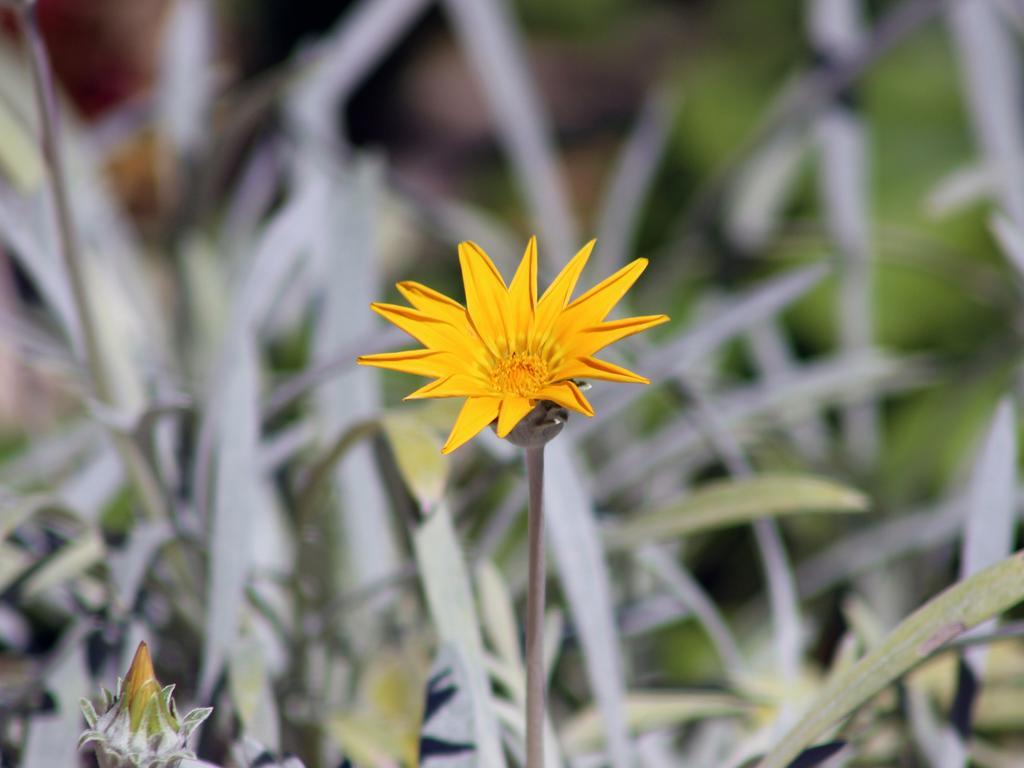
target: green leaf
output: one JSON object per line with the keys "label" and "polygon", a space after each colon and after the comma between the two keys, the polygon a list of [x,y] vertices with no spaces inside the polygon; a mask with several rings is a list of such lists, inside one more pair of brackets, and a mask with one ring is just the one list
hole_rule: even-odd
{"label": "green leaf", "polygon": [[925,604],[897,626],[880,645],[851,668],[831,680],[808,709],[805,715],[762,760],[757,768],[783,768],[805,748],[832,726],[951,640],[985,620],[1001,613],[1024,599],[1024,551],[1019,551],[1011,557],[965,580],[955,584]]}
{"label": "green leaf", "polygon": [[[660,729],[703,718],[745,714],[753,709],[752,705],[734,696],[724,694],[696,691],[633,691],[625,696],[625,708],[627,723],[631,731],[647,731]],[[597,709],[589,707],[566,724],[561,733],[561,740],[567,753],[577,755],[602,747],[605,736],[603,723]]]}
{"label": "green leaf", "polygon": [[40,511],[58,503],[52,498],[40,495],[33,495],[17,499],[0,508],[0,541],[4,540],[19,526]]}
{"label": "green leaf", "polygon": [[447,482],[449,462],[441,452],[441,442],[435,430],[416,415],[407,413],[393,413],[385,416],[382,425],[403,480],[410,492],[424,509],[428,510],[441,500]]}
{"label": "green leaf", "polygon": [[31,135],[14,115],[7,104],[0,100],[0,167],[5,175],[20,191],[31,191],[38,188],[43,178],[43,164],[41,155]]}
{"label": "green leaf", "polygon": [[45,563],[26,580],[23,590],[23,597],[29,599],[78,576],[96,563],[104,559],[106,550],[103,540],[95,529],[90,529],[73,541],[55,552]]}
{"label": "green leaf", "polygon": [[607,531],[604,544],[610,549],[621,549],[747,522],[765,517],[814,511],[845,512],[862,512],[868,507],[867,498],[856,490],[818,477],[794,475],[765,475],[750,478],[711,483],[671,504],[650,512],[642,513]]}

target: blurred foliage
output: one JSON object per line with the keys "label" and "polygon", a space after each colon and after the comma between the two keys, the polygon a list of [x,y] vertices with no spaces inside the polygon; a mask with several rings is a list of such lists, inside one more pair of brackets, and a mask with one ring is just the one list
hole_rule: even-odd
{"label": "blurred foliage", "polygon": [[[631,313],[669,312],[675,321],[620,354],[655,385],[622,393],[594,384],[595,421],[575,419],[551,449],[550,712],[560,766],[627,765],[631,749],[648,765],[781,766],[813,744],[842,743],[844,765],[1010,766],[1024,760],[1020,624],[988,624],[1021,600],[1017,447],[1021,385],[1023,224],[993,178],[1024,156],[1019,132],[1022,15],[1012,4],[977,0],[970,11],[920,0],[694,1],[376,0],[315,4],[147,0],[125,12],[118,4],[39,0],[40,25],[58,80],[69,193],[101,361],[82,360],[83,319],[68,296],[19,14],[6,9],[0,61],[0,766],[94,765],[74,744],[84,727],[77,704],[124,674],[138,641],[148,639],[157,671],[183,701],[216,708],[194,745],[203,765],[412,766],[459,768],[479,759],[522,764],[522,625],[526,564],[523,467],[516,451],[487,433],[449,459],[436,450],[459,405],[403,403],[407,379],[353,368],[356,354],[404,347],[370,315],[369,301],[399,301],[393,282],[407,278],[461,296],[455,242],[478,239],[508,274],[530,232],[541,236],[542,285],[567,258],[558,230],[586,239],[611,221],[624,225],[594,255],[607,268],[644,255],[652,265],[631,298]],[[821,41],[837,31],[866,43],[908,7],[920,14],[834,94],[814,97],[814,77],[841,74],[850,61]],[[830,489],[861,506],[800,497],[808,487]],[[969,27],[988,19],[990,52],[979,51]],[[90,390],[98,366],[113,382],[114,398]],[[613,544],[655,520],[654,533]],[[972,69],[992,88],[979,97]]]}

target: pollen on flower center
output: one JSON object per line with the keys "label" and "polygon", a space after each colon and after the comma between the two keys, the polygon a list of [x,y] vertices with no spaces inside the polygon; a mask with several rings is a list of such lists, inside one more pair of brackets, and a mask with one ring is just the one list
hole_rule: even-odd
{"label": "pollen on flower center", "polygon": [[491,385],[498,392],[525,397],[531,396],[548,384],[549,372],[547,363],[540,357],[531,353],[512,352],[494,364],[490,374]]}

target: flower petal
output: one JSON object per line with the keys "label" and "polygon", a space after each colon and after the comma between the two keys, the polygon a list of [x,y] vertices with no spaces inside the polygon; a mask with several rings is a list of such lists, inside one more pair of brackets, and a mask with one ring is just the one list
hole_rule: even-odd
{"label": "flower petal", "polygon": [[575,327],[585,327],[601,322],[632,286],[647,267],[648,259],[640,258],[635,260],[598,284],[570,303],[566,310],[566,316],[572,316],[582,321]]}
{"label": "flower petal", "polygon": [[529,399],[520,397],[508,397],[502,398],[497,428],[497,434],[500,439],[506,437],[522,418],[532,410],[535,403]]}
{"label": "flower petal", "polygon": [[472,242],[462,242],[458,249],[469,317],[479,336],[493,355],[500,357],[508,351],[508,340],[510,329],[507,320],[508,291],[503,279],[491,260],[481,248]]}
{"label": "flower petal", "polygon": [[461,368],[458,358],[448,352],[426,349],[364,355],[357,358],[358,364],[370,366],[423,376],[436,377],[444,376]]}
{"label": "flower petal", "polygon": [[542,339],[549,334],[562,310],[568,305],[571,295],[593,249],[596,241],[592,240],[583,246],[564,268],[550,285],[538,302],[536,314],[534,337]]}
{"label": "flower petal", "polygon": [[494,396],[494,392],[481,381],[465,373],[456,373],[431,382],[403,398],[405,400],[454,397],[489,397]]}
{"label": "flower petal", "polygon": [[442,450],[446,454],[451,453],[473,437],[492,422],[498,415],[501,399],[493,397],[469,397],[465,403]]}
{"label": "flower petal", "polygon": [[371,309],[404,331],[427,347],[434,350],[451,352],[466,360],[480,360],[484,358],[485,349],[477,338],[469,336],[446,322],[429,316],[418,310],[391,304],[373,303]]}
{"label": "flower petal", "polygon": [[571,356],[585,356],[590,355],[622,339],[669,321],[669,317],[664,315],[634,317],[603,323],[583,330],[573,335],[570,344]]}
{"label": "flower petal", "polygon": [[425,314],[447,322],[461,330],[471,328],[466,308],[455,300],[425,285],[412,281],[405,281],[397,283],[396,287],[402,295],[411,305]]}
{"label": "flower petal", "polygon": [[536,236],[531,236],[521,261],[509,287],[509,294],[511,301],[511,305],[515,313],[528,311],[531,320],[537,304],[537,275],[538,265]]}
{"label": "flower petal", "polygon": [[537,399],[548,400],[569,409],[583,414],[589,417],[594,416],[594,410],[577,385],[571,381],[563,381],[548,386],[537,393]]}
{"label": "flower petal", "polygon": [[570,379],[575,378],[603,380],[617,382],[650,384],[649,380],[624,368],[608,362],[591,357],[578,357],[565,363],[554,375],[559,379]]}

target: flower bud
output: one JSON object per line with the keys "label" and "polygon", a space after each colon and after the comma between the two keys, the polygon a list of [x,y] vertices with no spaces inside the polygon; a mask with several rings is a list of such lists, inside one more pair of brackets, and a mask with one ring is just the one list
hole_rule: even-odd
{"label": "flower bud", "polygon": [[104,689],[104,712],[98,715],[92,704],[86,699],[81,699],[81,707],[89,728],[79,738],[79,748],[92,742],[101,768],[174,768],[184,759],[194,759],[195,755],[187,745],[193,732],[212,712],[212,708],[194,709],[179,722],[172,696],[174,685],[162,686],[156,679],[147,645],[143,642],[138,647],[127,675],[118,681],[116,695]]}

